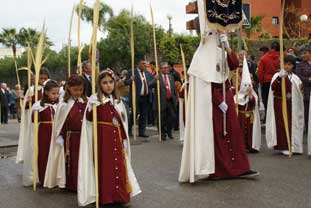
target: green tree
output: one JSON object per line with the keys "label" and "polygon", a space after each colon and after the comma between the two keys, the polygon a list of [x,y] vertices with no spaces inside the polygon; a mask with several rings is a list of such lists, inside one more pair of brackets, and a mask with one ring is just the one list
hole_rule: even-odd
{"label": "green tree", "polygon": [[16,48],[18,44],[19,38],[19,36],[15,28],[4,28],[2,32],[1,34],[0,32],[0,43],[1,43],[7,47],[11,48],[13,53],[13,56],[16,57]]}
{"label": "green tree", "polygon": [[[112,17],[113,17],[113,12],[112,8],[108,5],[102,2],[100,2],[99,17],[99,21],[98,23],[100,31],[105,31],[106,24],[108,20]],[[88,6],[85,4],[83,4],[81,12],[81,19],[88,22],[93,23],[93,8]],[[79,9],[80,8],[76,8],[76,12],[78,13]]]}
{"label": "green tree", "polygon": [[[41,33],[32,28],[24,28],[24,27],[19,30],[18,39],[19,44],[24,47],[28,47],[28,44],[32,49],[36,48],[36,46],[39,40],[40,34]],[[46,37],[45,43],[48,48],[54,44],[50,41],[48,37]]]}
{"label": "green tree", "polygon": [[249,28],[244,29],[248,39],[249,37],[250,39],[251,34],[254,33],[260,32],[261,33],[263,32],[262,21],[264,17],[265,16],[253,16],[255,17],[251,17],[251,27]]}

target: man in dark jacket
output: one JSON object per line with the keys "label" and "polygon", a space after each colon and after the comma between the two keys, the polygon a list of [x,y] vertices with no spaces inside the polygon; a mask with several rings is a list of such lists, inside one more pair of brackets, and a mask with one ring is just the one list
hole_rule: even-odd
{"label": "man in dark jacket", "polygon": [[82,65],[82,69],[83,73],[82,75],[84,80],[84,88],[85,86],[87,96],[90,97],[92,94],[92,80],[91,76],[92,72],[92,66],[90,62],[86,61],[84,61]]}
{"label": "man in dark jacket", "polygon": [[258,80],[261,85],[262,93],[262,97],[265,108],[265,112],[266,112],[268,99],[270,86],[273,75],[279,70],[280,62],[279,52],[280,50],[280,46],[278,42],[273,42],[271,45],[271,50],[261,57],[259,61],[258,68]]}
{"label": "man in dark jacket", "polygon": [[177,98],[174,79],[172,75],[169,73],[170,69],[170,66],[165,62],[160,64],[161,73],[159,78],[160,80],[160,91],[161,113],[161,136],[162,140],[166,140],[166,136],[167,136],[171,139],[173,139],[172,131],[174,118],[176,117],[176,113],[175,113],[177,105]]}
{"label": "man in dark jacket", "polygon": [[[135,81],[136,87],[136,102],[137,112],[139,115],[139,137],[145,137],[145,138],[149,137],[149,136],[145,134],[145,131],[147,123],[147,119],[148,109],[151,107],[152,103],[152,85],[153,87],[156,83],[156,82],[155,78],[146,70],[146,61],[141,59],[138,63],[137,67],[135,70],[135,74],[133,77],[131,71],[129,72],[125,81],[123,82],[127,85],[130,85],[130,92],[129,99],[130,109],[132,109],[132,81]],[[132,133],[133,117],[132,113],[130,113],[129,120],[129,135],[133,134]]]}
{"label": "man in dark jacket", "polygon": [[310,97],[311,77],[311,46],[307,44],[308,45],[304,45],[301,49],[301,56],[302,60],[298,65],[297,63],[296,72],[297,76],[301,79],[303,83],[304,99],[304,104],[305,126],[307,130],[308,125],[309,109]]}
{"label": "man in dark jacket", "polygon": [[8,122],[9,105],[9,92],[7,90],[7,84],[5,83],[1,83],[0,95],[1,111],[1,123],[3,124],[7,124]]}

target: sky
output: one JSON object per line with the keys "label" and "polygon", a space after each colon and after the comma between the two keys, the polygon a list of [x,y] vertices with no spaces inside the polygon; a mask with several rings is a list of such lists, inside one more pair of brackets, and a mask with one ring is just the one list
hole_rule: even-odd
{"label": "sky", "polygon": [[[22,27],[30,27],[41,31],[43,21],[46,20],[47,35],[54,44],[53,49],[59,52],[63,45],[67,44],[70,18],[71,12],[74,4],[78,4],[80,0],[1,0],[0,15],[0,29],[13,27],[18,29]],[[185,14],[185,5],[191,0],[100,0],[109,5],[113,10],[115,15],[117,15],[121,9],[130,9],[133,4],[135,13],[145,16],[148,21],[151,22],[150,11],[150,4],[152,5],[154,12],[155,23],[168,30],[168,21],[167,16],[168,14],[173,17],[172,22],[174,32],[188,34],[190,33],[186,29],[186,21],[194,17],[193,16]],[[83,22],[81,22],[81,39],[82,43],[89,43],[91,37],[92,29],[91,24]],[[72,39],[72,46],[77,45],[77,14],[74,18],[71,41]],[[83,0],[87,5],[92,6],[96,0]],[[103,34],[99,34],[99,38],[103,36]]]}

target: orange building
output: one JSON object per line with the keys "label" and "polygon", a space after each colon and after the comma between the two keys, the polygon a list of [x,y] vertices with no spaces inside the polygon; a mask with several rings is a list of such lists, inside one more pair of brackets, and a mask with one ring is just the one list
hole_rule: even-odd
{"label": "orange building", "polygon": [[[307,36],[311,31],[311,0],[286,0],[286,12],[292,11],[292,14],[285,14],[285,26],[294,37]],[[250,3],[251,16],[263,16],[262,26],[264,31],[268,33],[273,37],[279,37],[279,19],[281,12],[281,0],[243,0],[243,3]],[[189,14],[197,13],[196,2],[190,2],[186,7],[186,13]],[[187,21],[187,30],[193,30],[197,29],[198,23],[198,19]],[[309,17],[308,21],[304,23],[300,22],[300,16],[305,14]],[[259,35],[258,34],[254,34],[250,37],[255,38]]]}
{"label": "orange building", "polygon": [[[274,37],[279,37],[279,17],[281,13],[281,0],[243,0],[243,3],[249,3],[251,10],[251,16],[263,16],[262,26],[264,31],[268,33]],[[286,13],[294,7],[297,12],[295,17],[289,14],[285,14],[285,26],[290,30],[295,30],[299,36],[306,36],[310,33],[310,29],[309,29],[311,25],[310,22],[302,23],[298,21],[300,21],[300,15],[306,14],[310,20],[311,16],[311,0],[286,0]],[[290,22],[289,20],[296,22],[291,24],[295,26],[289,26]],[[303,24],[307,28],[302,31],[298,31],[303,29]],[[310,24],[309,26],[305,24]],[[299,22],[298,25],[297,21]]]}

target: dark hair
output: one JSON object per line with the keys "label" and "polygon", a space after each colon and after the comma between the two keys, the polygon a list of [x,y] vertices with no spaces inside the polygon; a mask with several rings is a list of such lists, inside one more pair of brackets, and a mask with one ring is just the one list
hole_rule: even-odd
{"label": "dark hair", "polygon": [[70,76],[67,81],[64,87],[65,91],[65,92],[63,100],[67,103],[68,101],[71,97],[71,95],[69,91],[69,88],[75,86],[82,86],[83,88],[83,92],[81,96],[81,98],[85,101],[87,100],[86,91],[84,84],[84,82],[82,76],[76,74],[71,76]]}
{"label": "dark hair", "polygon": [[151,61],[150,64],[151,65],[155,65],[155,61]]}
{"label": "dark hair", "polygon": [[251,60],[254,61],[255,61],[255,56],[254,55],[250,55]]}
{"label": "dark hair", "polygon": [[112,93],[112,95],[113,97],[118,99],[118,103],[120,100],[117,96],[118,93],[116,93],[116,83],[115,76],[114,72],[110,69],[106,69],[102,71],[101,72],[98,77],[97,82],[97,97],[99,102],[103,102],[102,101],[104,94],[101,88],[101,80],[108,76],[112,78],[114,81],[114,89]]}
{"label": "dark hair", "polygon": [[50,78],[50,74],[49,70],[45,67],[42,67],[40,70],[40,75],[47,75],[48,77],[49,78]]}
{"label": "dark hair", "polygon": [[40,103],[40,104],[43,108],[45,104],[49,102],[49,99],[46,93],[55,88],[59,88],[59,87],[58,83],[54,80],[51,80],[47,81],[47,82],[44,87],[43,93]]}
{"label": "dark hair", "polygon": [[296,58],[295,57],[291,55],[288,55],[284,57],[284,63],[291,63],[294,67],[295,69],[296,63]]}
{"label": "dark hair", "polygon": [[263,47],[260,47],[259,51],[264,52],[265,53],[269,51],[269,48],[265,46],[261,46]]}
{"label": "dark hair", "polygon": [[280,51],[280,46],[279,42],[275,42],[277,41],[273,42],[272,41],[271,48],[272,49],[276,51]]}

